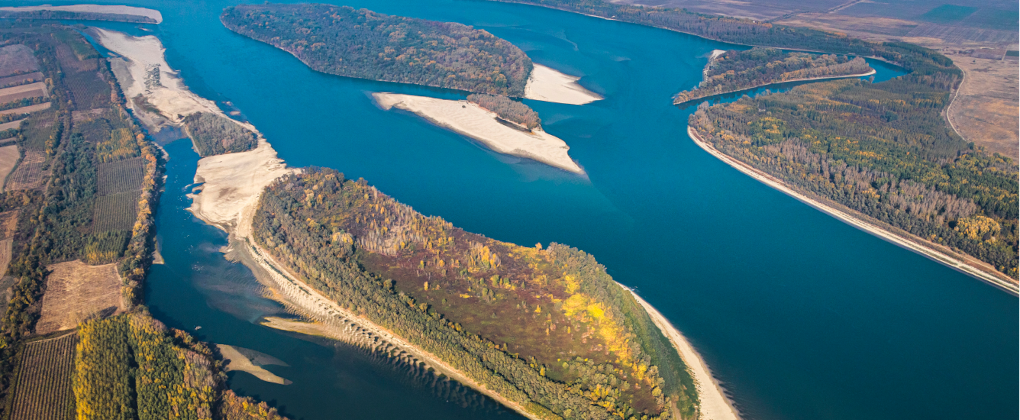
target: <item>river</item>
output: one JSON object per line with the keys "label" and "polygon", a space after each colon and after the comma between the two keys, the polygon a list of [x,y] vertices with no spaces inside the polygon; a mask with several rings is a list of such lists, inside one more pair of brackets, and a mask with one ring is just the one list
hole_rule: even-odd
{"label": "river", "polygon": [[[561,242],[592,253],[617,281],[634,288],[678,327],[700,352],[747,419],[1017,419],[1018,298],[951,269],[858,230],[747,177],[702,151],[686,135],[686,122],[694,107],[672,107],[670,96],[699,82],[710,50],[734,47],[682,34],[528,6],[452,0],[358,0],[342,3],[384,13],[471,24],[517,44],[536,62],[582,77],[581,84],[607,98],[584,107],[525,101],[539,113],[548,132],[568,142],[571,156],[588,172],[585,178],[516,158],[498,155],[408,113],[378,110],[370,100],[370,92],[385,91],[460,99],[463,94],[443,90],[343,78],[315,73],[287,53],[227,31],[217,19],[226,1],[166,2],[128,1],[163,12],[162,25],[86,23],[132,33],[157,35],[167,48],[167,60],[197,94],[233,105],[262,132],[291,167],[314,165],[338,169],[351,178],[362,177],[397,199],[428,215],[439,215],[464,229],[518,244]],[[166,146],[171,158],[157,225],[165,265],[155,266],[147,284],[147,303],[158,318],[208,341],[250,348],[280,358],[291,366],[266,368],[294,382],[286,386],[264,383],[243,372],[230,372],[230,386],[238,392],[268,401],[293,419],[454,419],[519,418],[491,401],[463,387],[352,348],[264,328],[255,323],[260,317],[285,311],[260,295],[249,270],[222,257],[225,234],[200,222],[185,211],[198,156],[184,140]],[[875,62],[877,82],[901,74],[897,69]]]}

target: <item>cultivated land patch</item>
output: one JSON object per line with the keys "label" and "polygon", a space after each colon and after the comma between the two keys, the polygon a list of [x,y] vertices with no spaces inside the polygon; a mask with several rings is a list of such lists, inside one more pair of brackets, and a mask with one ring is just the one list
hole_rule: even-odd
{"label": "cultivated land patch", "polygon": [[0,48],[0,77],[15,75],[33,72],[39,70],[38,63],[31,49],[23,44],[16,44]]}
{"label": "cultivated land patch", "polygon": [[43,81],[44,77],[43,72],[35,72],[19,75],[0,77],[0,87],[7,87],[20,85],[28,83],[39,82]]}
{"label": "cultivated land patch", "polygon": [[138,158],[128,159],[114,162],[99,164],[99,180],[98,187],[100,195],[109,195],[122,193],[140,189],[144,176],[144,159],[140,157]]}
{"label": "cultivated land patch", "polygon": [[90,266],[78,260],[50,265],[47,269],[52,272],[47,276],[47,285],[43,300],[41,315],[36,327],[36,333],[43,334],[76,328],[80,321],[97,315],[106,317],[122,311],[123,305],[121,298],[121,280],[115,263],[96,266]]}
{"label": "cultivated land patch", "polygon": [[13,401],[10,420],[71,420],[75,418],[75,401],[72,388],[72,374],[74,369],[75,349],[78,340],[77,333],[70,333],[57,338],[32,342],[26,344],[18,364],[17,376],[15,380]]}
{"label": "cultivated land patch", "polygon": [[8,177],[5,186],[5,190],[26,190],[40,187],[49,171],[44,171],[43,169],[46,159],[45,153],[41,151],[31,150],[26,150],[24,158],[14,171]]}
{"label": "cultivated land patch", "polygon": [[958,96],[952,104],[948,111],[949,118],[960,135],[991,152],[1000,153],[1015,160],[1019,158],[1018,141],[1020,133],[1016,119],[1020,112],[1017,94],[1019,87],[1016,62],[993,59],[976,58],[957,53],[946,53],[965,73],[966,77],[959,90]]}
{"label": "cultivated land patch", "polygon": [[4,115],[13,114],[28,114],[45,110],[50,108],[51,104],[50,102],[45,102],[45,103],[16,108],[0,111],[0,116]]}
{"label": "cultivated land patch", "polygon": [[136,216],[138,208],[137,204],[140,197],[140,190],[136,190],[117,194],[97,197],[95,204],[93,220],[92,233],[98,233],[116,230],[131,230],[136,220]]}
{"label": "cultivated land patch", "polygon": [[11,145],[9,146],[0,147],[0,192],[4,191],[2,180],[5,180],[14,168],[20,156],[16,145]]}
{"label": "cultivated land patch", "polygon": [[0,131],[2,131],[12,129],[19,129],[21,122],[25,120],[24,119],[13,121],[11,121],[6,123],[0,124]]}
{"label": "cultivated land patch", "polygon": [[12,258],[13,242],[12,238],[0,240],[0,275],[6,274],[9,265]]}
{"label": "cultivated land patch", "polygon": [[45,83],[41,82],[38,82],[29,84],[10,87],[0,89],[0,104],[16,101],[23,99],[47,96],[47,87]]}

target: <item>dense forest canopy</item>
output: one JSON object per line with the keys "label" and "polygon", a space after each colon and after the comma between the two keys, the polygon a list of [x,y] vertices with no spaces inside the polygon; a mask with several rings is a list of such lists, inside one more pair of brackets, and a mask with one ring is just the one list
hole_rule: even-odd
{"label": "dense forest canopy", "polygon": [[730,50],[709,61],[705,70],[705,79],[694,89],[678,93],[674,98],[674,103],[679,104],[713,95],[733,92],[782,82],[823,77],[833,77],[864,74],[873,71],[863,58],[823,54],[825,55],[781,51],[775,48],[756,47],[749,50],[741,51]]}
{"label": "dense forest canopy", "polygon": [[319,4],[261,4],[230,7],[223,12],[221,20],[226,27],[238,33],[288,51],[316,71],[349,77],[432,86],[473,92],[523,97],[525,86],[532,69],[532,62],[519,48],[485,31],[459,24],[385,15],[363,9]]}
{"label": "dense forest canopy", "polygon": [[692,379],[673,346],[652,323],[648,315],[628,291],[616,283],[589,254],[563,245],[523,247],[466,232],[437,217],[426,217],[372,188],[362,180],[352,182],[333,170],[311,170],[303,174],[283,177],[266,189],[253,222],[255,242],[302,277],[305,282],[344,307],[401,336],[499,394],[543,418],[594,419],[650,417],[671,418],[673,405],[687,418],[696,412],[697,396]]}

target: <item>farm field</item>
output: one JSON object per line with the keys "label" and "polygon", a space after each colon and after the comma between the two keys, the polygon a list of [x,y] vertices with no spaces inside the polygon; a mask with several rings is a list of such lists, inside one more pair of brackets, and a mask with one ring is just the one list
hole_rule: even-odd
{"label": "farm field", "polygon": [[12,121],[6,123],[0,124],[0,131],[2,131],[10,129],[18,129],[20,126],[21,121],[25,120],[23,119],[20,120]]}
{"label": "farm field", "polygon": [[23,99],[48,96],[46,84],[43,81],[29,84],[4,88],[0,88],[0,104],[6,103]]}
{"label": "farm field", "polygon": [[12,258],[13,241],[12,237],[7,239],[0,240],[0,276],[6,274],[7,270]]}
{"label": "farm field", "polygon": [[1020,104],[1017,97],[1019,87],[1016,62],[997,59],[976,58],[960,54],[946,53],[965,73],[965,79],[959,90],[959,96],[952,104],[948,112],[949,119],[960,134],[966,139],[986,148],[989,152],[997,152],[1014,159],[1019,157],[1018,140],[1020,133],[1017,123],[1017,117],[1020,113]]}
{"label": "farm field", "polygon": [[120,312],[123,308],[121,297],[121,280],[115,263],[96,266],[89,266],[79,260],[75,260],[51,265],[47,268],[52,271],[47,277],[47,288],[43,298],[41,315],[36,327],[37,334],[45,334],[75,328],[79,322],[96,314],[107,316]]}
{"label": "farm field", "polygon": [[31,49],[24,45],[20,44],[16,44],[0,48],[0,77],[22,74],[39,70],[38,63]]}
{"label": "farm field", "polygon": [[38,71],[30,73],[12,76],[0,77],[0,87],[4,87],[15,86],[35,82],[40,82],[44,80],[44,74]]}
{"label": "farm field", "polygon": [[[9,146],[0,147],[0,180],[4,180],[6,179],[13,169],[17,162],[20,156],[16,145],[11,145]],[[0,192],[4,191],[3,182],[0,181]]]}
{"label": "farm field", "polygon": [[15,420],[72,420],[75,416],[75,401],[72,389],[72,374],[74,369],[75,349],[78,340],[76,332],[56,338],[27,343],[20,358],[15,385],[15,392],[10,419]]}
{"label": "farm field", "polygon": [[25,157],[15,170],[9,175],[5,185],[5,190],[26,190],[40,187],[49,172],[43,170],[46,159],[44,151],[26,150]]}
{"label": "farm field", "polygon": [[114,162],[99,164],[99,177],[98,190],[100,195],[110,195],[133,191],[140,189],[144,176],[144,159],[139,157],[139,158],[128,159]]}
{"label": "farm field", "polygon": [[92,233],[99,233],[116,230],[131,230],[136,220],[137,208],[137,203],[140,197],[140,190],[135,190],[111,195],[101,196],[96,199],[94,210]]}
{"label": "farm field", "polygon": [[5,110],[0,111],[0,116],[4,115],[13,114],[28,114],[45,110],[50,108],[52,104],[49,102],[39,104]]}

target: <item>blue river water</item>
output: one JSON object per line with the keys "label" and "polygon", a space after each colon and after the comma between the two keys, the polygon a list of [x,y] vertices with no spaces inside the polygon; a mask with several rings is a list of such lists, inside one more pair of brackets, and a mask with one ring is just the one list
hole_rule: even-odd
{"label": "blue river water", "polygon": [[[698,148],[686,135],[686,122],[694,107],[676,108],[669,103],[672,94],[698,84],[710,50],[740,47],[671,32],[527,6],[454,0],[358,0],[340,3],[386,13],[475,25],[520,46],[534,61],[583,78],[579,82],[607,99],[579,107],[526,100],[542,117],[546,131],[563,139],[588,176],[580,177],[525,160],[495,154],[462,137],[403,112],[379,110],[369,96],[378,90],[459,99],[461,92],[343,78],[316,73],[285,52],[229,32],[218,21],[219,12],[232,2],[216,0],[169,2],[128,0],[130,4],[160,9],[165,21],[160,25],[86,23],[137,34],[155,34],[165,43],[167,59],[194,92],[222,103],[229,101],[266,136],[289,166],[326,166],[366,180],[425,214],[438,215],[467,230],[519,244],[559,242],[591,252],[619,282],[635,288],[690,339],[728,391],[746,419],[1017,419],[1018,300],[1011,295],[849,226],[741,174]],[[294,419],[469,419],[518,417],[464,387],[352,348],[264,328],[255,323],[261,317],[286,311],[259,295],[249,270],[222,257],[225,234],[198,221],[185,211],[198,157],[185,140],[169,144],[168,182],[158,214],[159,241],[166,264],[153,267],[146,299],[156,317],[208,341],[251,348],[285,360],[291,366],[267,368],[294,382],[286,386],[264,383],[245,373],[230,373],[230,384],[237,392],[266,400]],[[877,82],[903,74],[894,67],[874,62]]]}

